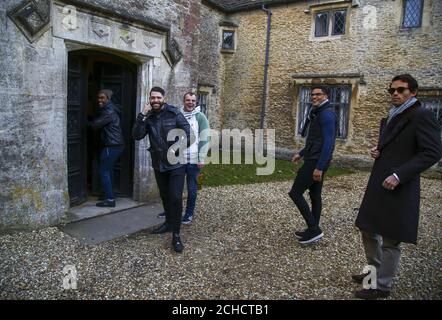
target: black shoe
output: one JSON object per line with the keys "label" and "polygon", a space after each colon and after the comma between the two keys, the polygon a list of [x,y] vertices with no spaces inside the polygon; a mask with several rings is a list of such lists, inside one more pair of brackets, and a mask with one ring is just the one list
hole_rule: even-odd
{"label": "black shoe", "polygon": [[162,212],[158,214],[157,217],[161,219],[165,218],[165,212]]}
{"label": "black shoe", "polygon": [[318,227],[314,229],[309,229],[307,230],[302,238],[298,239],[298,242],[301,244],[308,244],[313,243],[320,240],[323,236],[323,234],[322,230]]}
{"label": "black shoe", "polygon": [[299,239],[303,238],[306,234],[307,230],[307,229],[303,231],[296,231],[295,233],[295,237]]}
{"label": "black shoe", "polygon": [[151,234],[161,234],[169,232],[173,231],[172,230],[171,226],[167,223],[163,223],[163,224],[156,228],[152,230]]}
{"label": "black shoe", "polygon": [[180,253],[182,252],[184,247],[181,241],[180,236],[179,234],[173,233],[172,240],[172,244],[174,251]]}
{"label": "black shoe", "polygon": [[116,205],[116,204],[115,200],[107,200],[100,202],[96,203],[96,206],[99,207],[115,207]]}
{"label": "black shoe", "polygon": [[358,291],[354,292],[354,296],[357,298],[367,300],[375,300],[379,298],[388,298],[386,297],[390,296],[390,291],[385,291],[377,289],[365,289]]}
{"label": "black shoe", "polygon": [[365,277],[369,275],[369,273],[363,273],[365,274],[361,274],[353,275],[351,276],[354,282],[360,284],[362,284]]}

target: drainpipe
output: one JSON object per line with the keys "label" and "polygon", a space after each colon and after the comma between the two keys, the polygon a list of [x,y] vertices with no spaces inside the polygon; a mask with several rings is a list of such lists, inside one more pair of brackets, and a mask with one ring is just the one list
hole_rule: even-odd
{"label": "drainpipe", "polygon": [[266,109],[268,89],[268,85],[267,80],[268,76],[269,56],[270,40],[271,22],[271,18],[272,12],[268,9],[266,9],[264,3],[262,6],[262,10],[267,13],[267,29],[266,42],[265,57],[264,72],[263,89],[261,109],[260,122],[260,129],[264,129],[264,124]]}

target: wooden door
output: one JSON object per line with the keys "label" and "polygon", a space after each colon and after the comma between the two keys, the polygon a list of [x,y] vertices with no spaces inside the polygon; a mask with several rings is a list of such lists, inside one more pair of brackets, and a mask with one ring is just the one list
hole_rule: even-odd
{"label": "wooden door", "polygon": [[70,56],[68,62],[67,104],[67,147],[68,169],[68,187],[71,206],[81,204],[87,200],[86,172],[86,125],[85,127],[86,116],[84,108],[86,97],[86,90],[87,80],[85,70],[85,61],[82,57],[76,56]]}
{"label": "wooden door", "polygon": [[[114,104],[119,106],[122,112],[121,117],[121,122],[123,134],[125,141],[125,149],[115,166],[113,177],[113,188],[116,195],[122,197],[128,197],[132,196],[133,186],[133,172],[134,142],[131,137],[131,129],[133,125],[134,117],[135,95],[135,71],[124,64],[109,62],[94,62],[94,73],[98,89],[110,89],[113,93],[112,100]],[[94,175],[92,186],[93,185],[93,194],[100,194],[100,185],[98,173]]]}

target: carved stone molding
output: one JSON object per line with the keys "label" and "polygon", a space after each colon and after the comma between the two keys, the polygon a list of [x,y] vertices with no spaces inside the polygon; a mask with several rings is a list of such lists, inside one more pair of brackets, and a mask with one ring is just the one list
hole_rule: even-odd
{"label": "carved stone molding", "polygon": [[182,53],[181,52],[178,44],[175,39],[169,39],[166,52],[167,53],[166,56],[168,59],[169,64],[173,67],[177,64],[182,57]]}
{"label": "carved stone molding", "polygon": [[148,40],[145,40],[144,42],[145,46],[149,49],[151,49],[155,47],[155,44]]}
{"label": "carved stone molding", "polygon": [[8,15],[10,18],[31,43],[35,41],[41,37],[49,28],[50,22],[50,0],[25,0],[19,5],[8,13]]}
{"label": "carved stone molding", "polygon": [[99,36],[101,38],[105,37],[109,35],[109,33],[100,28],[101,29],[93,29],[93,32]]}
{"label": "carved stone molding", "polygon": [[125,35],[123,36],[123,35],[119,37],[126,43],[126,44],[130,46],[135,40],[134,38],[129,35]]}
{"label": "carved stone molding", "polygon": [[65,13],[65,2],[54,1],[52,13],[52,32],[53,36],[81,44],[97,45],[126,52],[130,52],[141,56],[155,58],[161,57],[165,35],[164,33],[157,33],[151,30],[146,30],[145,26],[127,21],[118,21],[111,19],[113,15],[105,16],[98,15],[85,8],[80,7],[76,7],[75,18],[75,23],[79,28],[72,30],[65,27],[63,23],[70,16]]}

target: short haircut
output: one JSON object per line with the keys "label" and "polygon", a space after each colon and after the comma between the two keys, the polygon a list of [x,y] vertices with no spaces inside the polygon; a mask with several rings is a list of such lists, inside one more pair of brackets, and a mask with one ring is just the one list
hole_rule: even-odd
{"label": "short haircut", "polygon": [[315,85],[311,87],[311,91],[313,91],[315,89],[319,89],[321,90],[323,94],[327,95],[328,98],[329,96],[329,91],[327,87],[322,86],[318,85]]}
{"label": "short haircut", "polygon": [[149,94],[151,94],[153,92],[157,92],[161,93],[163,97],[165,96],[165,92],[163,88],[159,87],[152,87]]}
{"label": "short haircut", "polygon": [[399,80],[408,83],[408,86],[411,92],[416,92],[418,89],[418,83],[416,79],[414,78],[409,74],[402,74],[396,76],[392,79],[391,83]]}
{"label": "short haircut", "polygon": [[183,97],[183,101],[184,101],[187,95],[193,96],[197,96],[196,93],[189,91],[190,92],[186,92]]}

